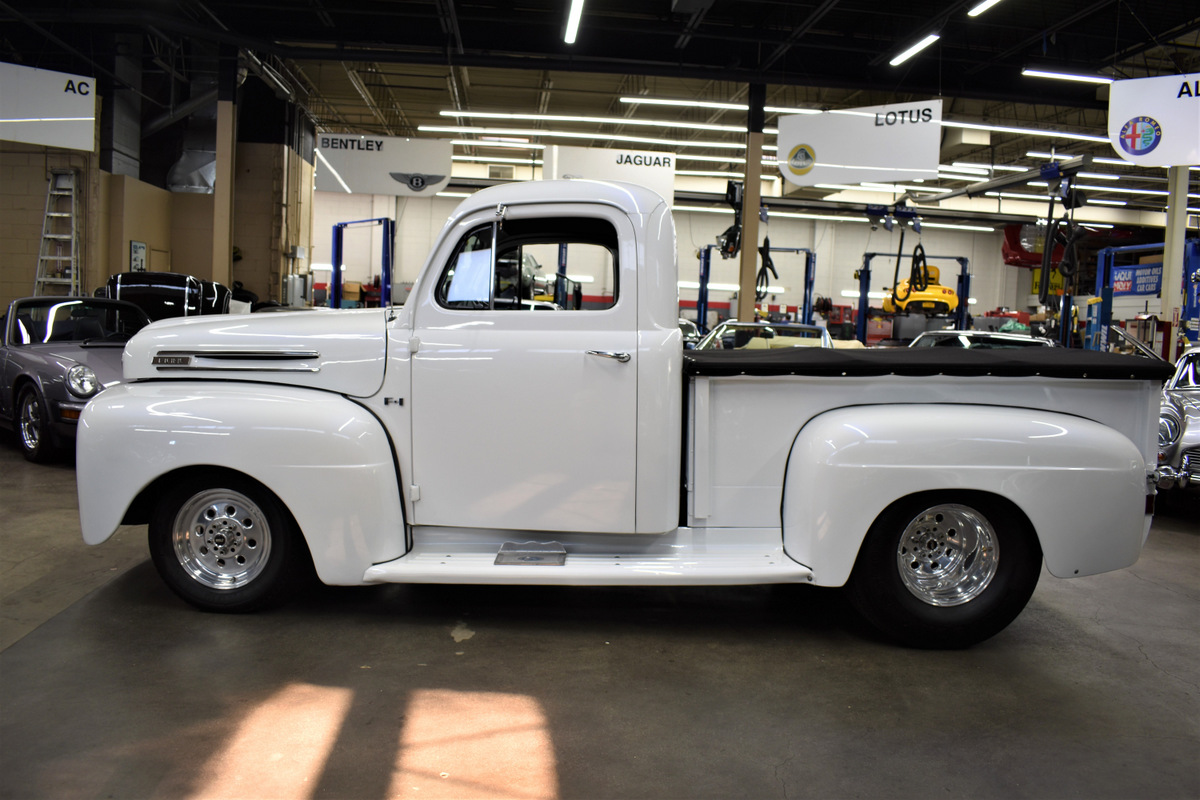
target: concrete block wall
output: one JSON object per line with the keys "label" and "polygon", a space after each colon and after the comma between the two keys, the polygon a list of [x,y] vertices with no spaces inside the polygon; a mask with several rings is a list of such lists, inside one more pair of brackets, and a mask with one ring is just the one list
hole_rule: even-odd
{"label": "concrete block wall", "polygon": [[75,168],[79,172],[80,234],[80,260],[84,288],[91,287],[100,274],[100,255],[94,246],[99,230],[98,218],[91,211],[99,206],[100,176],[95,155],[85,152],[0,141],[0,305],[6,307],[14,299],[32,294],[45,210],[50,170],[56,168]]}

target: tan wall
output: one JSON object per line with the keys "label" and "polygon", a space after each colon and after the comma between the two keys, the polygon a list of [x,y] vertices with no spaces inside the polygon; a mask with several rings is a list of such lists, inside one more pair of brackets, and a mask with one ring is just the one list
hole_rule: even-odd
{"label": "tan wall", "polygon": [[213,219],[214,209],[213,194],[173,193],[171,230],[172,272],[189,274],[202,279],[213,280]]}
{"label": "tan wall", "polygon": [[233,242],[238,248],[242,258],[233,265],[233,278],[262,300],[280,300],[283,274],[308,272],[309,257],[293,260],[286,255],[296,246],[311,251],[313,167],[284,145],[243,143],[238,145],[235,187],[235,205],[238,210],[234,223]]}
{"label": "tan wall", "polygon": [[235,204],[238,211],[234,219],[233,242],[242,256],[232,264],[233,279],[242,283],[245,289],[256,294],[260,300],[277,299],[277,290],[280,259],[281,227],[279,218],[283,152],[287,149],[282,145],[242,143],[237,146],[235,189]]}
{"label": "tan wall", "polygon": [[108,228],[106,265],[110,275],[130,270],[130,241],[137,241],[147,244],[147,261],[151,250],[170,250],[173,244],[172,223],[172,193],[123,175],[107,175],[107,201]]}
{"label": "tan wall", "polygon": [[99,205],[100,176],[95,155],[91,153],[10,142],[0,142],[0,313],[14,299],[32,294],[45,209],[50,170],[54,168],[74,168],[79,171],[80,233],[80,262],[83,276],[82,289],[88,291],[98,285],[101,253],[93,244],[98,234],[97,218],[93,212]]}

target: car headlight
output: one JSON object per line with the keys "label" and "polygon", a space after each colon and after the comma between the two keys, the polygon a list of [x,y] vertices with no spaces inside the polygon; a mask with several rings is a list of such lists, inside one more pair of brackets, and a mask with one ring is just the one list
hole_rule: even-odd
{"label": "car headlight", "polygon": [[93,370],[85,365],[76,365],[67,370],[67,385],[71,393],[82,398],[87,398],[93,396],[100,390],[101,386]]}
{"label": "car headlight", "polygon": [[1158,433],[1158,444],[1160,448],[1171,445],[1177,441],[1180,435],[1181,429],[1180,419],[1170,414],[1162,414],[1160,418]]}

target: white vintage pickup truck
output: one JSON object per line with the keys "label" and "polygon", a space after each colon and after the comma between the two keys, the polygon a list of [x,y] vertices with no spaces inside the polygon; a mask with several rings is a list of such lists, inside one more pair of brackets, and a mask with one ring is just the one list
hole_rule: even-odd
{"label": "white vintage pickup truck", "polygon": [[[665,585],[803,583],[847,589],[856,607],[885,633],[916,647],[963,647],[990,637],[1015,619],[1032,594],[1043,564],[1058,577],[1085,576],[1134,564],[1151,523],[1160,385],[1170,369],[1141,358],[1047,348],[990,351],[785,349],[684,352],[678,327],[675,229],[668,204],[647,189],[613,182],[527,182],[482,190],[463,202],[446,224],[403,308],[190,318],[156,323],[131,339],[124,355],[125,381],[89,403],[79,425],[77,467],[83,538],[99,545],[121,524],[148,523],[150,552],[161,577],[185,600],[208,611],[246,611],[279,601],[312,567],[325,584],[426,583]],[[535,264],[561,264],[551,275],[536,275]]]}

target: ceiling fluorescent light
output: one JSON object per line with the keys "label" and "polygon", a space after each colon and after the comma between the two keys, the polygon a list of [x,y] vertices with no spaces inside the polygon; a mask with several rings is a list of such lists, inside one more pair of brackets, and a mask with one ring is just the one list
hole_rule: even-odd
{"label": "ceiling fluorescent light", "polygon": [[823,113],[820,109],[779,107],[773,106],[765,106],[763,111],[767,113],[785,114],[818,115]]}
{"label": "ceiling fluorescent light", "polygon": [[[748,104],[693,100],[623,96],[618,101],[628,104],[660,105],[665,106],[737,111],[748,111]],[[767,113],[784,114],[798,114],[817,115],[823,113],[820,109],[765,106],[763,110]]]}
{"label": "ceiling fluorescent light", "polygon": [[568,16],[567,23],[564,35],[564,41],[568,44],[575,44],[584,4],[584,0],[572,0]]}
{"label": "ceiling fluorescent light", "polygon": [[983,2],[979,3],[968,11],[968,16],[973,17],[979,16],[1001,1],[999,0],[983,0]]}
{"label": "ceiling fluorescent light", "polygon": [[961,128],[1024,135],[1053,137],[1108,144],[1110,140],[1106,137],[1093,135],[1070,133],[1058,131],[1015,127],[953,121],[943,119],[940,124],[944,127]]}
{"label": "ceiling fluorescent light", "polygon": [[1116,175],[1103,173],[1084,172],[1076,173],[1077,177],[1082,178],[1116,181],[1121,177]]}
{"label": "ceiling fluorescent light", "polygon": [[[744,179],[744,173],[716,171],[694,170],[676,170],[674,174],[678,176],[705,177],[713,177],[735,179]],[[779,175],[760,174],[760,180],[766,180],[770,181],[779,180]]]}
{"label": "ceiling fluorescent light", "polygon": [[934,228],[971,231],[984,232],[995,232],[995,227],[941,223],[929,222],[922,219],[921,226],[928,228]]}
{"label": "ceiling fluorescent light", "polygon": [[986,192],[984,196],[1008,199],[1029,200],[1034,201],[1045,202],[1048,196],[1042,195],[1034,195],[1018,193],[1000,192]]}
{"label": "ceiling fluorescent light", "polygon": [[478,162],[529,165],[543,165],[543,159],[529,159],[508,157],[486,156],[452,155],[452,161],[469,162]]}
{"label": "ceiling fluorescent light", "polygon": [[1046,78],[1089,83],[1100,84],[1109,84],[1113,83],[1113,79],[1104,76],[1065,72],[1032,68],[1024,68],[1021,74],[1025,76]]}
{"label": "ceiling fluorescent light", "polygon": [[542,150],[546,145],[539,144],[512,142],[500,140],[485,139],[481,140],[471,140],[453,139],[450,144],[467,147],[502,148],[508,148]]}
{"label": "ceiling fluorescent light", "polygon": [[649,120],[621,117],[601,117],[495,112],[487,112],[444,110],[439,112],[440,116],[512,120],[622,125],[679,128],[717,132],[745,133],[745,126],[722,125],[662,120]]}
{"label": "ceiling fluorescent light", "polygon": [[[1025,154],[1030,158],[1040,158],[1056,160],[1068,160],[1077,157],[1075,155],[1037,151],[1030,151]],[[1093,157],[1093,163],[1129,167],[1138,167],[1139,165],[1120,159],[1100,157]],[[1191,169],[1197,169],[1195,166]]]}
{"label": "ceiling fluorescent light", "polygon": [[983,176],[989,175],[989,167],[982,165],[973,165],[960,162],[957,162],[951,165],[939,164],[938,170],[948,170]]}
{"label": "ceiling fluorescent light", "polygon": [[1024,167],[1004,165],[991,165],[967,162],[954,162],[951,166],[962,171],[969,169],[976,169],[996,171],[1021,172],[1029,171],[1030,167]]}
{"label": "ceiling fluorescent light", "polygon": [[[830,215],[789,212],[781,212],[772,208],[768,211],[770,218],[786,218],[840,222],[863,223],[870,222],[866,217],[850,217]],[[694,212],[724,214],[732,214],[733,210],[729,207],[721,208],[694,206],[672,206],[672,212]]]}
{"label": "ceiling fluorescent light", "polygon": [[929,46],[940,39],[940,35],[936,34],[930,34],[922,40],[901,53],[890,60],[889,65],[896,66],[906,61]]}
{"label": "ceiling fluorescent light", "polygon": [[[740,291],[740,286],[736,284],[717,283],[709,282],[707,286],[708,290],[735,292]],[[678,288],[695,290],[699,289],[699,282],[695,281],[681,280],[677,282]],[[767,293],[780,294],[788,291],[787,287],[767,285],[766,289]]]}
{"label": "ceiling fluorescent light", "polygon": [[1128,201],[1087,198],[1087,203],[1090,204],[1106,205],[1111,206],[1126,206]]}
{"label": "ceiling fluorescent light", "polygon": [[[744,142],[721,142],[690,140],[674,140],[601,133],[597,132],[575,132],[537,129],[514,129],[467,126],[442,126],[422,125],[418,127],[418,132],[477,134],[510,134],[559,138],[617,141],[644,144],[661,145],[671,147],[701,147],[715,149],[745,150],[746,146]],[[764,150],[769,148],[764,144]]]}
{"label": "ceiling fluorescent light", "polygon": [[693,108],[707,108],[723,110],[733,110],[748,111],[748,105],[744,104],[691,100],[655,98],[626,96],[619,98],[621,103],[673,106]]}

